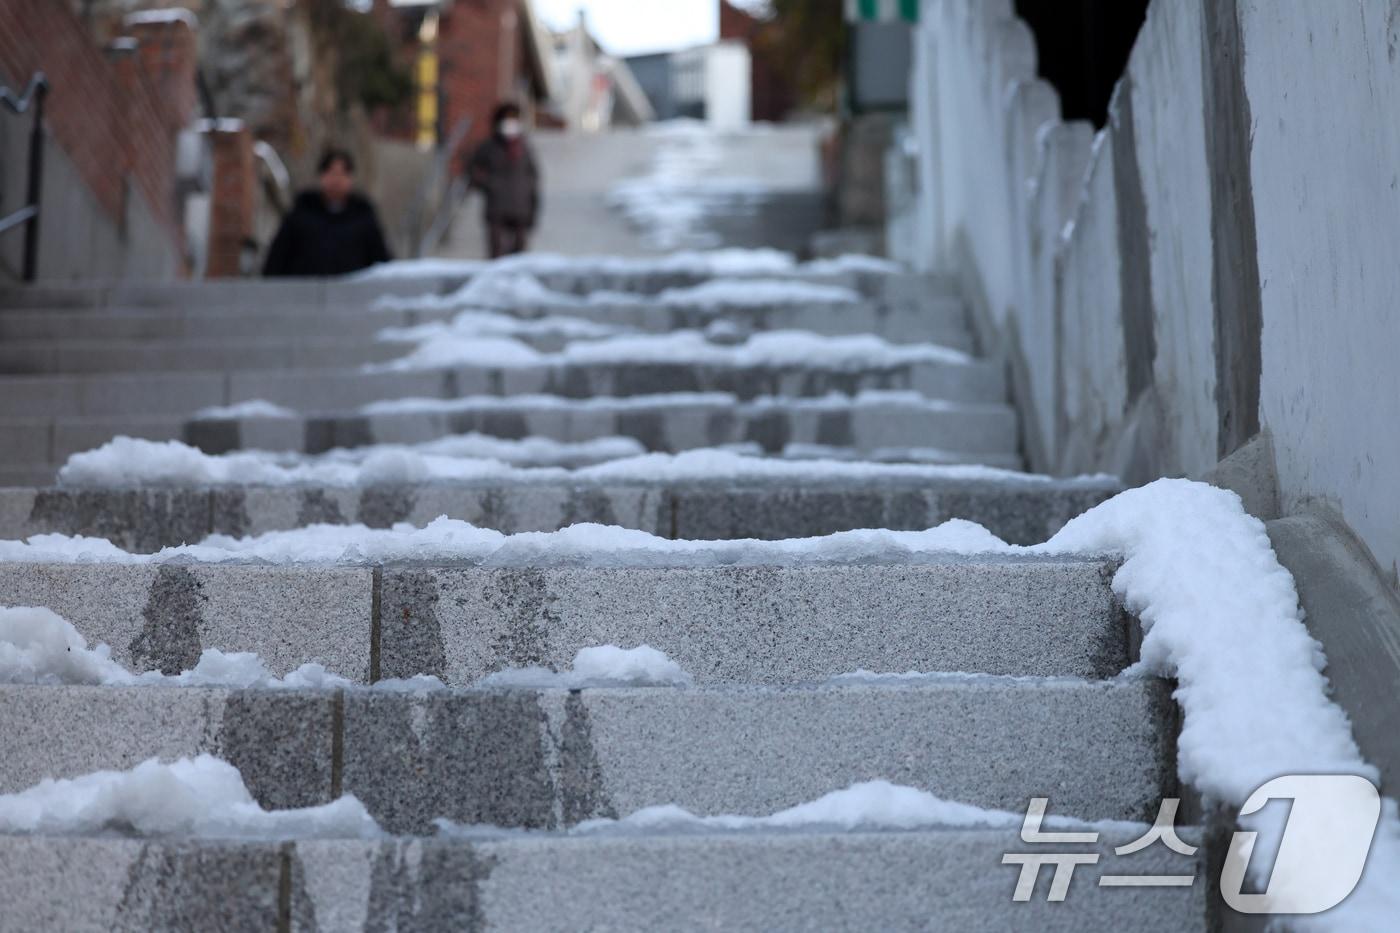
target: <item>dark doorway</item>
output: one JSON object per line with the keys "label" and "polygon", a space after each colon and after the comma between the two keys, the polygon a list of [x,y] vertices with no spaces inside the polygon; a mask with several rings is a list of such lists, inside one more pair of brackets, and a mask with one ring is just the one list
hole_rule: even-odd
{"label": "dark doorway", "polygon": [[1097,129],[1105,125],[1108,105],[1115,84],[1124,71],[1135,39],[1144,21],[1149,0],[1015,0],[1016,11],[1034,31],[1038,50],[1040,75],[1059,91],[1065,120],[1089,120]]}

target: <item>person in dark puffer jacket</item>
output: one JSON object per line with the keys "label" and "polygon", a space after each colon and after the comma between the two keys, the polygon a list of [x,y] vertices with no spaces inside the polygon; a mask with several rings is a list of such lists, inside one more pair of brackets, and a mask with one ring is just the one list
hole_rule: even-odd
{"label": "person in dark puffer jacket", "polygon": [[284,219],[266,257],[263,272],[264,276],[334,276],[355,272],[392,259],[374,208],[366,198],[354,191],[354,160],[346,151],[333,149],[326,152],[319,164],[319,188],[302,192],[297,198],[294,207]]}

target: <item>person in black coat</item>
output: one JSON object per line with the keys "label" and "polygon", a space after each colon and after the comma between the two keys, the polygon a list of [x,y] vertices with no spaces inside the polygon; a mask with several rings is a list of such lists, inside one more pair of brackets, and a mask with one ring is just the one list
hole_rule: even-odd
{"label": "person in black coat", "polygon": [[284,219],[266,257],[263,274],[267,276],[334,276],[355,272],[392,259],[374,208],[368,200],[354,191],[354,161],[349,154],[341,150],[329,150],[319,163],[319,187],[298,194],[294,207]]}
{"label": "person in black coat", "polygon": [[485,217],[491,259],[526,251],[529,234],[536,225],[540,199],[539,171],[533,153],[524,138],[520,107],[512,103],[503,103],[495,110],[492,135],[476,149],[468,164],[468,176],[471,186],[482,191],[485,197]]}

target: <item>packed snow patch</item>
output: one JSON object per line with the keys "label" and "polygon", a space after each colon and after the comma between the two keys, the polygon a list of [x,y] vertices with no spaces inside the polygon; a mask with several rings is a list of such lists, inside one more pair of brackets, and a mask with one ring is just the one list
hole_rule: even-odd
{"label": "packed snow patch", "polygon": [[508,337],[527,341],[540,340],[564,341],[578,339],[596,339],[629,333],[628,328],[591,321],[583,318],[554,315],[535,318],[522,318],[510,314],[481,310],[463,310],[446,322],[434,322],[405,327],[384,328],[376,334],[378,340],[388,342],[417,342],[447,338]]}
{"label": "packed snow patch", "polygon": [[[539,319],[520,318],[503,312],[527,309],[538,311],[549,309],[581,311],[601,307],[642,307],[662,311],[669,308],[733,309],[791,306],[856,304],[862,297],[850,287],[800,278],[718,277],[689,286],[667,288],[656,294],[600,289],[581,295],[551,289],[532,273],[520,271],[492,271],[478,275],[455,291],[444,295],[384,296],[374,303],[375,310],[462,311],[454,329],[484,336],[510,336],[562,333],[584,337],[601,335],[608,325],[557,315]],[[404,331],[393,329],[393,339],[402,339]]]}
{"label": "packed snow patch", "polygon": [[113,659],[109,645],[101,644],[89,649],[87,640],[71,623],[46,608],[0,607],[0,684],[124,686],[176,686],[309,689],[350,687],[351,681],[328,672],[322,664],[306,663],[283,678],[276,678],[255,653],[229,653],[205,648],[195,668],[174,676],[156,671],[135,674]]}
{"label": "packed snow patch", "polygon": [[[1236,494],[1186,480],[1163,480],[1124,493],[1069,522],[1049,543],[1019,551],[1049,555],[1105,550],[1125,557],[1113,580],[1114,590],[1141,620],[1145,634],[1141,650],[1143,668],[1178,681],[1175,696],[1185,714],[1177,747],[1180,776],[1208,799],[1238,808],[1267,781],[1286,774],[1357,774],[1375,783],[1379,773],[1360,756],[1345,712],[1330,699],[1323,651],[1304,625],[1294,581],[1275,556],[1263,523],[1247,514]],[[1387,800],[1366,874],[1359,888],[1338,909],[1290,922],[1305,928],[1329,930],[1382,929],[1400,912],[1400,820],[1394,800]],[[1257,832],[1260,851],[1276,849],[1286,817],[1286,808],[1268,808],[1240,819],[1245,829]],[[1299,877],[1266,879],[1274,890],[1303,889],[1329,868],[1325,839],[1301,847],[1315,855],[1314,863]],[[1263,858],[1250,863],[1257,877]]]}
{"label": "packed snow patch", "polygon": [[647,645],[626,649],[611,645],[584,648],[578,651],[569,671],[558,672],[542,667],[507,669],[487,676],[476,683],[480,687],[504,687],[534,689],[579,689],[587,687],[636,687],[689,686],[694,679],[663,652]]}
{"label": "packed snow patch", "polygon": [[761,249],[720,249],[700,251],[678,251],[656,256],[626,257],[607,255],[567,255],[552,253],[525,253],[492,261],[436,259],[401,260],[376,265],[354,276],[357,280],[467,277],[480,273],[523,272],[535,275],[563,274],[581,276],[593,274],[611,276],[675,274],[696,276],[725,275],[776,274],[797,270],[799,264],[789,252]]}
{"label": "packed snow patch", "polygon": [[261,399],[255,399],[227,406],[213,406],[198,410],[193,416],[193,420],[230,420],[260,418],[272,419],[293,418],[297,416],[297,412],[289,408]]}
{"label": "packed snow patch", "polygon": [[861,300],[860,294],[848,287],[796,279],[742,278],[717,278],[691,286],[666,289],[655,295],[643,295],[629,292],[597,291],[590,294],[588,303],[594,305],[641,305],[658,308],[698,308],[711,310],[774,307],[794,305],[853,304]]}
{"label": "packed snow patch", "polygon": [[71,779],[47,779],[25,791],[0,796],[0,833],[53,835],[115,833],[148,837],[192,837],[237,839],[378,838],[384,834],[362,804],[351,795],[321,806],[277,811],[264,810],[251,796],[237,768],[208,754],[167,763],[152,758],[125,772],[101,771]]}
{"label": "packed snow patch", "polygon": [[898,262],[884,258],[862,254],[846,254],[832,258],[812,260],[801,267],[805,272],[815,275],[840,275],[853,273],[864,274],[895,274],[905,271],[903,266]]}
{"label": "packed snow patch", "polygon": [[[566,831],[569,835],[584,836],[729,833],[758,831],[833,832],[881,831],[910,831],[945,828],[1006,830],[1013,833],[1021,827],[1025,814],[978,807],[938,797],[924,790],[880,780],[859,783],[767,816],[716,815],[702,817],[676,805],[647,806],[621,819],[599,818],[584,821]],[[1041,825],[1047,829],[1086,828],[1142,830],[1142,824],[1108,821],[1091,824],[1068,818],[1047,815]],[[435,824],[442,835],[471,837],[482,829],[440,820]]]}
{"label": "packed snow patch", "polygon": [[403,357],[384,363],[366,364],[366,372],[398,371],[473,366],[498,369],[519,367],[630,364],[669,364],[740,368],[826,368],[844,370],[887,369],[916,364],[964,365],[973,362],[967,353],[934,344],[893,344],[875,335],[823,336],[803,331],[782,330],[757,333],[740,345],[715,344],[700,330],[678,330],[666,334],[611,337],[571,344],[554,353],[543,353],[511,338],[478,338],[447,335],[420,343],[418,347]]}
{"label": "packed snow patch", "polygon": [[119,436],[98,449],[73,455],[58,473],[58,484],[71,487],[262,485],[306,485],[348,487],[454,480],[560,478],[557,468],[585,466],[641,455],[645,449],[635,438],[609,437],[574,443],[541,438],[501,439],[475,433],[449,436],[415,445],[372,445],[361,448],[338,449],[314,456],[256,451],[243,451],[211,455],[177,441],[158,442]]}
{"label": "packed snow patch", "polygon": [[771,193],[772,187],[755,178],[724,175],[729,154],[718,135],[704,128],[659,135],[652,165],[645,175],[620,182],[610,190],[606,201],[643,234],[649,246],[662,250],[719,245],[721,237],[708,227],[711,216],[756,204]]}
{"label": "packed snow patch", "polygon": [[489,566],[747,566],[868,562],[902,562],[926,560],[945,554],[969,554],[1000,549],[1001,541],[977,524],[955,519],[927,531],[860,530],[810,538],[775,541],[748,539],[687,541],[662,538],[638,530],[584,523],[553,532],[529,532],[510,535],[441,516],[421,529],[403,522],[388,529],[374,529],[361,525],[317,525],[241,538],[215,534],[198,544],[167,548],[154,554],[131,554],[102,539],[39,534],[24,541],[0,541],[0,561],[14,563],[68,563],[263,562],[288,565],[444,560]]}

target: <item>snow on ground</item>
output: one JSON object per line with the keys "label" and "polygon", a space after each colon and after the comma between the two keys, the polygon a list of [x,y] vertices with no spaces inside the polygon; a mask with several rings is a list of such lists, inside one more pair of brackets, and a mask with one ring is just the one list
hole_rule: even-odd
{"label": "snow on ground", "polygon": [[[228,653],[215,649],[205,649],[195,667],[171,676],[156,670],[135,674],[111,658],[111,648],[104,643],[90,648],[86,639],[71,623],[46,608],[0,607],[0,684],[55,686],[166,687],[213,687],[239,689],[355,689],[356,683],[328,671],[320,663],[307,663],[278,679],[257,654],[248,652]],[[569,671],[557,672],[541,667],[510,669],[487,676],[475,685],[480,688],[577,689],[588,687],[628,687],[689,686],[693,678],[663,652],[646,645],[628,649],[605,645],[580,648]],[[437,676],[419,675],[412,678],[383,680],[365,689],[394,692],[422,692],[447,688]]]}
{"label": "snow on ground", "polygon": [[[909,831],[952,828],[1005,830],[1014,834],[1021,826],[1026,814],[978,807],[937,797],[926,791],[881,780],[858,783],[767,816],[716,815],[700,817],[676,805],[649,806],[620,819],[601,818],[586,820],[564,831],[571,836],[597,836],[795,831],[804,832]],[[1046,830],[1086,828],[1113,829],[1140,832],[1144,824],[1115,821],[1086,822],[1058,816],[1046,816],[1041,823]],[[460,825],[440,819],[435,824],[441,835],[470,838],[492,832],[487,828]]]}
{"label": "snow on ground", "polygon": [[552,315],[538,318],[522,318],[510,314],[481,310],[465,310],[456,314],[451,321],[426,323],[412,326],[384,328],[375,335],[378,340],[388,342],[419,342],[451,336],[474,337],[510,337],[520,339],[554,339],[558,340],[595,339],[629,333],[629,328],[590,321],[582,318]]}
{"label": "snow on ground", "polygon": [[85,638],[66,620],[46,608],[0,607],[0,684],[123,686],[168,686],[311,689],[351,686],[351,681],[328,672],[322,664],[306,663],[283,678],[276,678],[255,653],[226,653],[213,648],[204,650],[195,668],[174,676],[155,671],[135,674],[111,658],[110,646],[103,644],[90,648]]}
{"label": "snow on ground", "polygon": [[[982,482],[1116,488],[1117,480],[1106,475],[1057,478],[977,465],[854,461],[801,457],[778,459],[763,457],[756,445],[690,450],[675,454],[647,453],[635,439],[611,437],[572,445],[540,438],[512,441],[474,435],[451,436],[417,445],[375,445],[310,456],[254,451],[209,455],[180,442],[118,438],[92,451],[73,455],[58,474],[61,486],[253,485],[310,485],[351,488],[377,484],[490,480],[502,482],[587,481],[650,483],[721,481],[737,483],[761,481],[817,482],[911,478],[930,482]],[[560,463],[574,467],[514,466],[510,460],[528,464]]]}
{"label": "snow on ground", "polygon": [[594,396],[576,399],[554,395],[469,396],[447,399],[432,397],[414,397],[381,400],[369,403],[358,409],[359,413],[367,415],[382,415],[454,412],[483,409],[539,410],[560,411],[632,410],[662,406],[680,406],[733,407],[739,404],[737,397],[729,393],[705,392],[684,392],[629,396]]}
{"label": "snow on ground", "polygon": [[591,479],[674,482],[719,481],[734,483],[766,479],[817,482],[904,478],[919,478],[930,482],[947,481],[988,482],[1015,484],[1047,484],[1100,488],[1118,488],[1118,479],[1107,475],[1058,478],[976,465],[951,465],[904,463],[876,463],[841,460],[807,459],[772,459],[724,449],[696,449],[675,454],[653,453],[602,463],[576,471],[577,476]]}
{"label": "snow on ground", "polygon": [[[1050,542],[1024,551],[1053,554],[1108,550],[1125,556],[1112,588],[1141,620],[1145,634],[1141,650],[1143,668],[1177,680],[1176,699],[1185,714],[1177,748],[1180,777],[1210,799],[1238,808],[1265,782],[1285,774],[1343,773],[1377,780],[1378,772],[1361,758],[1344,711],[1330,699],[1323,651],[1304,625],[1293,578],[1277,561],[1263,524],[1246,513],[1236,494],[1186,480],[1162,480],[1124,493],[1069,522]],[[1388,802],[1365,880],[1353,896],[1334,911],[1301,922],[1310,928],[1342,930],[1383,929],[1400,913],[1400,821],[1394,800]],[[1302,889],[1329,870],[1326,840],[1314,840],[1302,847],[1315,857],[1300,877],[1272,877],[1274,890]],[[1266,812],[1240,817],[1243,827],[1260,833],[1260,849],[1274,848],[1287,810],[1269,807]]]}
{"label": "snow on ground", "polygon": [[444,335],[421,342],[416,349],[396,360],[364,366],[366,372],[400,371],[470,366],[493,368],[626,364],[676,364],[734,368],[822,368],[842,370],[888,369],[917,364],[967,365],[974,361],[967,353],[934,344],[893,344],[875,335],[823,336],[804,331],[784,330],[756,333],[739,345],[712,344],[701,330],[679,330],[664,334],[612,337],[570,344],[557,353],[542,353],[515,339]]}
{"label": "snow on ground", "polygon": [[568,255],[548,253],[526,253],[491,261],[426,258],[414,260],[402,260],[376,265],[353,277],[359,281],[471,276],[483,272],[524,272],[536,275],[565,274],[578,275],[728,275],[778,274],[796,271],[799,267],[795,257],[788,253],[771,249],[718,249],[699,251],[677,251],[658,256],[630,257],[607,255]]}
{"label": "snow on ground", "polygon": [[178,836],[239,839],[376,838],[384,835],[362,804],[352,796],[344,796],[331,803],[315,807],[275,811],[265,810],[252,798],[237,767],[207,755],[164,763],[152,758],[125,772],[101,771],[71,779],[47,779],[23,792],[0,795],[0,834],[94,834],[108,832],[147,837]]}
{"label": "snow on ground", "polygon": [[818,281],[749,277],[716,278],[691,286],[667,288],[655,294],[606,290],[595,290],[584,296],[551,289],[529,271],[493,271],[477,275],[455,291],[444,295],[384,296],[372,305],[376,311],[435,311],[452,310],[585,309],[591,307],[699,308],[703,309],[773,307],[801,305],[855,304],[861,300],[860,294],[851,288]]}
{"label": "snow on ground", "polygon": [[755,204],[771,193],[772,187],[755,178],[724,174],[729,153],[711,131],[670,134],[659,138],[652,166],[646,175],[620,182],[608,192],[607,203],[626,217],[630,223],[641,231],[648,245],[659,250],[673,250],[686,247],[713,247],[721,242],[721,237],[707,226],[712,215],[733,209],[736,205]]}
{"label": "snow on ground", "polygon": [[645,447],[632,438],[608,437],[577,443],[558,442],[546,438],[502,439],[476,434],[449,436],[415,445],[381,445],[335,450],[312,456],[261,451],[243,451],[211,455],[178,441],[157,442],[120,436],[93,450],[72,455],[58,473],[58,484],[71,487],[95,486],[212,485],[307,485],[345,487],[455,480],[560,478],[559,468],[583,466],[642,455]]}
{"label": "snow on ground", "polygon": [[[1346,773],[1376,781],[1378,772],[1361,758],[1344,711],[1330,699],[1323,652],[1304,626],[1292,577],[1278,563],[1262,523],[1247,514],[1235,494],[1184,480],[1163,480],[1124,493],[1069,522],[1049,543],[1031,547],[1008,546],[980,526],[957,520],[925,532],[862,531],[794,541],[670,541],[636,531],[582,524],[559,532],[507,536],[443,518],[418,531],[403,526],[384,532],[357,526],[323,526],[238,540],[216,537],[194,547],[169,549],[151,558],[128,555],[108,543],[49,535],[0,545],[0,559],[217,560],[258,558],[276,561],[372,560],[452,557],[490,563],[593,563],[639,565],[680,559],[692,563],[888,560],[931,552],[1043,555],[1118,554],[1124,559],[1113,579],[1114,590],[1141,620],[1144,632],[1139,670],[1173,678],[1184,717],[1178,747],[1179,775],[1211,801],[1238,808],[1265,782],[1284,774]],[[1359,890],[1336,910],[1304,922],[1315,929],[1383,929],[1400,909],[1400,892],[1391,882],[1400,875],[1400,817],[1394,800],[1387,800],[1367,873]],[[1325,839],[1302,847],[1316,857],[1303,876],[1272,878],[1274,886],[1297,888],[1329,870]],[[1240,817],[1244,828],[1260,833],[1262,848],[1275,846],[1282,815],[1269,810]]]}
{"label": "snow on ground", "polygon": [[861,254],[845,254],[832,258],[812,260],[801,267],[804,272],[813,275],[876,274],[897,274],[905,271],[904,266],[898,262],[880,257]]}
{"label": "snow on ground", "polygon": [[360,407],[357,412],[368,415],[385,415],[428,412],[445,413],[483,409],[556,411],[630,410],[688,406],[736,409],[787,409],[833,411],[845,411],[866,407],[899,407],[929,411],[1007,410],[1002,403],[955,402],[927,397],[917,392],[901,390],[863,390],[853,395],[833,392],[821,397],[760,396],[742,402],[730,392],[685,392],[627,396],[595,396],[577,399],[554,395],[466,396],[457,398],[413,397],[375,401]]}
{"label": "snow on ground", "polygon": [[212,406],[201,409],[194,413],[193,420],[230,420],[260,418],[275,419],[296,417],[297,413],[293,410],[262,399],[254,399],[227,406]]}
{"label": "snow on ground", "polygon": [[996,550],[1001,542],[978,525],[958,520],[924,531],[861,530],[811,538],[774,541],[745,539],[688,541],[662,538],[638,530],[584,523],[553,532],[531,532],[508,535],[442,516],[420,529],[403,522],[389,529],[372,529],[362,525],[318,525],[242,538],[214,535],[198,544],[167,548],[155,554],[131,554],[102,539],[49,534],[32,536],[25,541],[0,541],[0,563],[161,563],[180,560],[210,563],[252,561],[286,564],[359,563],[424,560],[449,560],[491,566],[547,565],[562,566],[710,566],[918,560],[941,554]]}
{"label": "snow on ground", "polygon": [[655,295],[608,291],[595,291],[588,296],[587,303],[593,305],[641,305],[660,308],[700,308],[704,309],[777,307],[797,305],[854,304],[862,300],[859,293],[847,287],[817,282],[807,282],[788,279],[738,278],[718,278],[692,286],[666,289]]}
{"label": "snow on ground", "polygon": [[582,648],[576,655],[570,670],[558,673],[543,667],[507,669],[490,675],[477,682],[477,687],[503,687],[533,689],[578,689],[590,687],[638,687],[689,686],[694,679],[663,652],[646,644],[629,650],[610,645]]}
{"label": "snow on ground", "polygon": [[897,262],[873,256],[853,254],[801,263],[790,253],[771,249],[732,249],[682,250],[656,256],[626,257],[603,255],[570,256],[547,253],[525,253],[492,261],[430,258],[398,261],[376,265],[353,277],[357,281],[467,278],[481,274],[522,273],[536,276],[559,275],[641,276],[650,275],[728,276],[803,275],[818,277],[854,274],[889,274],[904,271]]}

